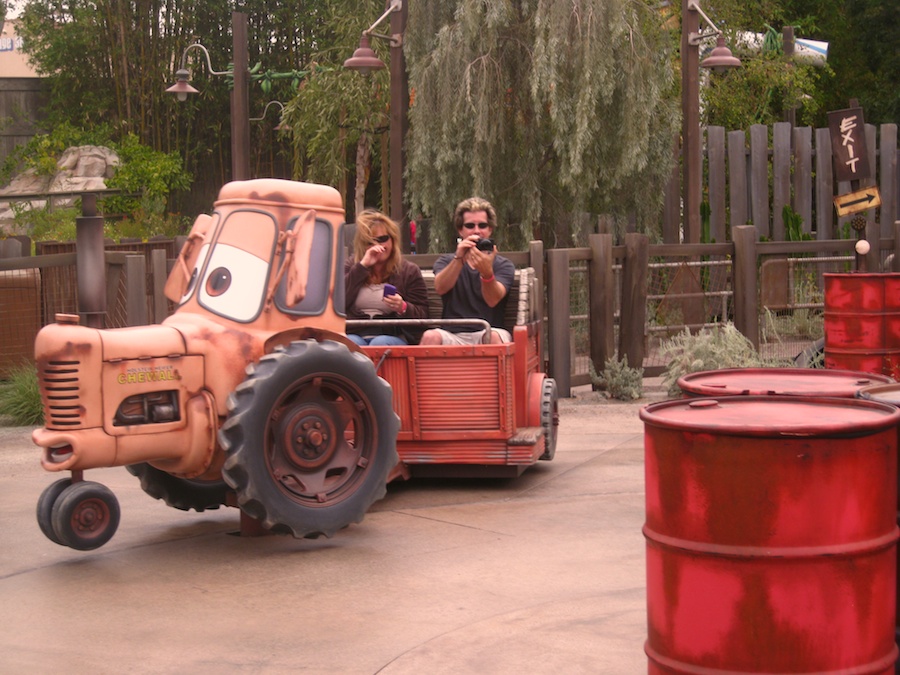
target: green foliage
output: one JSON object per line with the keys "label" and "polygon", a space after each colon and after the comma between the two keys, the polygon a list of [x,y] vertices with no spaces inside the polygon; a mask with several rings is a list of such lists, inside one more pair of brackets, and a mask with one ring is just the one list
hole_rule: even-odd
{"label": "green foliage", "polygon": [[14,220],[17,230],[26,232],[35,241],[47,241],[51,240],[62,241],[74,240],[76,232],[76,219],[81,213],[80,208],[71,207],[51,209],[47,206],[40,208],[29,208],[20,203],[13,203]]}
{"label": "green foliage", "polygon": [[633,368],[629,366],[624,358],[620,360],[617,355],[608,359],[602,372],[598,375],[594,369],[593,362],[589,362],[589,372],[592,383],[595,387],[606,391],[610,398],[627,401],[640,399],[643,395],[643,368]]}
{"label": "green foliage", "polygon": [[[183,169],[181,157],[175,153],[162,153],[142,144],[135,134],[126,134],[121,142],[113,141],[109,128],[101,126],[93,130],[81,130],[64,123],[53,129],[49,134],[37,134],[27,143],[18,147],[5,161],[0,178],[7,183],[15,170],[31,169],[42,175],[53,175],[58,169],[57,162],[67,148],[86,145],[107,146],[119,156],[119,162],[115,174],[106,181],[108,188],[121,190],[123,194],[104,198],[100,202],[100,211],[113,214],[124,214],[131,220],[155,218],[157,229],[174,229],[174,225],[161,226],[160,221],[168,220],[164,215],[168,195],[173,191],[188,188],[192,177]],[[67,208],[51,212],[47,209],[27,210],[22,207],[14,208],[16,222],[27,229],[33,238],[40,239],[58,238],[74,227],[74,217]]]}
{"label": "green foliage", "polygon": [[130,238],[140,238],[145,240],[151,237],[160,236],[171,238],[188,233],[191,222],[191,218],[182,215],[161,213],[158,206],[140,207],[129,217],[117,222],[107,221],[104,228],[106,236],[113,239]]}
{"label": "green foliage", "polygon": [[751,367],[759,367],[764,365],[752,343],[729,322],[720,327],[702,328],[697,334],[692,334],[687,328],[681,333],[664,342],[660,348],[661,357],[669,363],[663,377],[663,382],[667,387],[668,395],[673,397],[682,394],[677,382],[683,376],[691,373],[726,368]]}
{"label": "green foliage", "polygon": [[[496,234],[502,249],[515,249],[537,235],[550,247],[572,240],[568,226],[576,212],[637,212],[639,225],[649,230],[650,213],[656,217],[672,164],[672,147],[677,117],[667,41],[654,8],[624,0],[541,0],[530,3],[490,2],[410,3],[409,38],[405,47],[415,102],[410,111],[411,130],[408,145],[408,182],[413,211],[447,224],[457,201],[477,193],[496,205],[501,226]],[[432,250],[446,250],[454,234],[448,227],[432,228]]]}
{"label": "green foliage", "polygon": [[[363,202],[370,176],[377,177],[383,188],[389,184],[389,176],[372,168],[382,165],[388,149],[385,140],[389,128],[390,74],[387,68],[365,75],[343,68],[343,63],[358,45],[361,32],[384,11],[384,3],[371,0],[335,0],[323,6],[318,34],[329,37],[321,41],[319,48],[310,54],[305,77],[283,111],[283,122],[290,127],[293,152],[293,175],[299,178],[338,186],[344,185],[346,175],[357,170],[357,203]],[[386,41],[372,37],[370,45],[384,63],[390,63],[389,49]],[[387,194],[382,188],[382,201],[374,206],[387,210]]]}
{"label": "green foliage", "polygon": [[110,132],[108,127],[101,126],[91,130],[79,129],[67,123],[56,125],[49,133],[35,135],[26,143],[15,147],[7,156],[0,170],[0,183],[7,184],[15,174],[27,170],[33,170],[39,175],[50,176],[57,172],[57,160],[67,148],[88,145],[108,145],[110,141]]}
{"label": "green foliage", "polygon": [[36,368],[33,364],[24,363],[11,369],[5,382],[0,383],[0,416],[6,417],[13,426],[36,426],[43,423],[43,411]]}
{"label": "green foliage", "polygon": [[782,210],[782,219],[784,224],[787,241],[805,241],[812,240],[812,234],[803,230],[803,221],[802,216],[798,213],[789,205],[785,204]]}
{"label": "green foliage", "polygon": [[725,75],[710,75],[709,86],[703,89],[707,124],[722,126],[729,130],[746,129],[755,124],[769,125],[783,120],[785,113],[793,108],[797,108],[797,123],[801,126],[809,125],[819,113],[821,102],[817,97],[819,80],[831,73],[827,68],[819,69],[807,64],[788,60],[780,54],[764,53],[757,55],[741,54],[742,66],[731,70]]}
{"label": "green foliage", "polygon": [[[106,181],[109,188],[121,190],[125,194],[104,199],[102,207],[106,212],[132,214],[140,210],[151,213],[162,213],[165,206],[165,200],[169,193],[175,190],[185,189],[190,186],[191,176],[183,170],[181,157],[174,153],[162,153],[142,144],[134,134],[127,134],[121,143],[112,143],[112,149],[119,155],[120,163],[114,175]],[[136,192],[139,196],[133,197]]]}

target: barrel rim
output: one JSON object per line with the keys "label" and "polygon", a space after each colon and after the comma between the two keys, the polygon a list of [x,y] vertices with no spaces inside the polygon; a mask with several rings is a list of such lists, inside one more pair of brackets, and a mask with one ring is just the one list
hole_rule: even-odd
{"label": "barrel rim", "polygon": [[[646,426],[664,429],[695,432],[711,432],[719,436],[746,436],[763,438],[822,437],[858,437],[898,426],[900,422],[900,408],[891,404],[861,398],[791,396],[723,396],[719,397],[700,397],[665,400],[649,404],[640,409],[639,416]],[[656,412],[675,407],[747,406],[760,403],[770,403],[782,406],[803,404],[839,407],[867,408],[885,414],[882,418],[871,418],[854,425],[836,424],[828,420],[794,424],[788,429],[783,429],[747,424],[733,424],[727,427],[705,423],[700,420],[693,422],[660,417]]]}
{"label": "barrel rim", "polygon": [[[725,380],[733,376],[743,375],[749,378],[764,374],[774,377],[809,377],[811,382],[817,379],[835,382],[843,378],[847,380],[865,380],[874,384],[888,384],[896,382],[893,378],[884,374],[845,369],[816,369],[796,367],[772,368],[759,367],[757,368],[729,368],[701,371],[686,374],[677,379],[677,384],[682,391],[694,395],[716,396],[737,395],[747,396],[752,395],[762,396],[767,395],[821,397],[834,397],[838,394],[822,390],[816,391],[811,388],[803,391],[794,391],[773,387],[767,390],[750,387],[740,390],[739,377],[735,377],[734,384],[738,389],[717,391],[717,385],[696,381],[704,378]],[[847,398],[854,397],[848,388]],[[859,388],[870,385],[859,384]]]}

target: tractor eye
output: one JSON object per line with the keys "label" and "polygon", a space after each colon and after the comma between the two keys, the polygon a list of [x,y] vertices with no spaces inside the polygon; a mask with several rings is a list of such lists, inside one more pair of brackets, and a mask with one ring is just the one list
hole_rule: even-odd
{"label": "tractor eye", "polygon": [[232,277],[230,272],[226,267],[218,267],[208,275],[206,286],[206,291],[210,297],[215,297],[219,296],[227,291],[231,284]]}

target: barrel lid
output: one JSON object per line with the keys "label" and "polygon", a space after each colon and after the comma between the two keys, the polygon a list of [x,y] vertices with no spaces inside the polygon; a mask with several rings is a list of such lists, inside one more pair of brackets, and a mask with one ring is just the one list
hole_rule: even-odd
{"label": "barrel lid", "polygon": [[900,406],[900,383],[891,383],[889,384],[875,384],[861,388],[856,394],[860,398]]}
{"label": "barrel lid", "polygon": [[881,402],[855,398],[796,397],[792,396],[730,396],[721,398],[705,397],[664,401],[648,405],[641,409],[640,416],[646,425],[664,428],[729,435],[772,437],[863,435],[896,426],[900,420],[900,408]]}
{"label": "barrel lid", "polygon": [[679,378],[678,385],[685,393],[707,396],[746,395],[786,395],[818,397],[854,397],[859,389],[872,385],[892,383],[893,379],[886,375],[850,370],[807,368],[734,368],[690,373]]}

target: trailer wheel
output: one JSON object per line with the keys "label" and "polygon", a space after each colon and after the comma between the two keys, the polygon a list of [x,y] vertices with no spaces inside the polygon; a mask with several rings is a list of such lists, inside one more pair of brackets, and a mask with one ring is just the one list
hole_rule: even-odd
{"label": "trailer wheel", "polygon": [[305,537],[330,536],[350,523],[360,522],[373,502],[385,495],[388,472],[397,464],[396,439],[400,421],[392,409],[391,387],[376,374],[371,360],[336,341],[296,341],[263,357],[256,365],[248,368],[248,378],[228,397],[229,415],[220,432],[220,442],[227,452],[222,475],[235,492],[241,509],[270,530]]}
{"label": "trailer wheel", "polygon": [[141,489],[151,497],[161,500],[169,506],[183,511],[194,510],[198,512],[216,509],[226,503],[227,484],[222,480],[207,481],[192,479],[183,479],[156,468],[146,462],[127,466],[128,472],[140,479]]}
{"label": "trailer wheel", "polygon": [[88,481],[80,481],[71,484],[63,490],[53,505],[51,518],[53,530],[62,544],[77,550],[91,550],[100,547],[111,539],[118,527],[120,516],[120,509],[117,499],[109,488],[99,483]]}
{"label": "trailer wheel", "polygon": [[541,411],[540,415],[541,425],[544,432],[545,450],[539,459],[546,461],[552,460],[555,456],[557,441],[559,421],[558,404],[558,389],[554,378],[545,378],[542,383],[541,400]]}
{"label": "trailer wheel", "polygon": [[53,507],[62,492],[72,484],[71,478],[64,478],[56,481],[45,488],[38,499],[36,511],[38,525],[45,536],[53,542],[60,545],[65,545],[57,535],[53,528],[52,521],[52,513]]}

